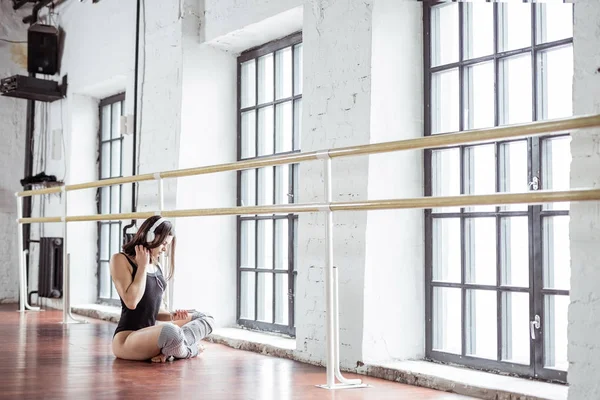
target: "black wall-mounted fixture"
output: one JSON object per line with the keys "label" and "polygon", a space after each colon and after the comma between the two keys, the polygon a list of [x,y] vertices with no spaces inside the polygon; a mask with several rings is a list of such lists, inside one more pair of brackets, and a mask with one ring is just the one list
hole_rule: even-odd
{"label": "black wall-mounted fixture", "polygon": [[51,25],[35,24],[28,29],[28,72],[33,73],[47,75],[54,75],[58,72],[59,64],[59,30],[55,27]]}
{"label": "black wall-mounted fixture", "polygon": [[62,99],[66,96],[67,88],[67,75],[64,76],[62,84],[52,80],[41,79],[29,76],[15,75],[0,80],[0,93],[2,96],[25,99],[44,102],[53,102]]}

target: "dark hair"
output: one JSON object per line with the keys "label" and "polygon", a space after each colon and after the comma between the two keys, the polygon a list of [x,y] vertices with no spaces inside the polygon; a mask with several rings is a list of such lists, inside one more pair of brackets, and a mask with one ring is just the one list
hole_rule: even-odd
{"label": "dark hair", "polygon": [[176,241],[175,238],[175,231],[171,222],[166,220],[159,225],[154,231],[155,235],[154,240],[149,243],[145,240],[148,232],[160,216],[154,216],[145,220],[131,241],[123,245],[123,252],[131,257],[135,258],[135,247],[141,245],[150,250],[159,247],[165,240],[169,236],[174,236],[169,250],[169,257],[170,263],[168,271],[163,271],[165,274],[165,279],[170,280],[173,276],[174,272],[175,254]]}

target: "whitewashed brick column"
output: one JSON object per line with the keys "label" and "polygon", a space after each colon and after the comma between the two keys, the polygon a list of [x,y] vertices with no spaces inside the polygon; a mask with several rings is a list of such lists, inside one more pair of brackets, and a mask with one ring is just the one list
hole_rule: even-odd
{"label": "whitewashed brick column", "polygon": [[[571,263],[571,302],[569,307],[568,348],[569,369],[568,374],[570,400],[600,399],[600,202],[572,204],[571,209],[570,235]],[[574,83],[573,106],[575,115],[600,113],[600,3],[596,0],[578,0],[575,5],[574,46]],[[571,144],[572,161],[571,168],[571,188],[600,188],[600,127],[573,136]]]}
{"label": "whitewashed brick column", "polygon": [[[369,143],[371,96],[372,1],[346,0],[333,1],[311,0],[304,4],[304,74],[302,150],[307,151]],[[362,334],[366,232],[367,215],[363,212],[334,213],[334,264],[339,268],[340,288],[340,358],[343,366],[354,367],[362,356]],[[321,363],[325,360],[324,265],[325,256],[324,233],[324,218],[317,214],[303,214],[299,216],[298,261],[298,277],[296,300],[297,321],[301,321],[297,328],[297,345],[299,357],[311,362]],[[359,200],[367,198],[368,164],[367,156],[333,161],[333,201]],[[302,203],[324,200],[322,162],[303,163],[300,169],[299,195],[297,200]]]}

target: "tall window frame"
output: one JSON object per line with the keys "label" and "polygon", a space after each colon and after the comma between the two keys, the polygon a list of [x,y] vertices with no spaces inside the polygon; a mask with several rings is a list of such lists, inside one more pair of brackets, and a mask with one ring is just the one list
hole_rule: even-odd
{"label": "tall window frame", "polygon": [[[124,115],[125,109],[125,92],[101,100],[99,104],[98,163],[98,174],[99,180],[123,177],[123,147],[124,138],[120,129],[120,117]],[[98,302],[119,305],[119,296],[110,276],[110,258],[112,254],[119,252],[123,243],[122,226],[122,221],[99,221],[97,226],[98,232],[98,268],[97,272],[98,280]],[[123,184],[98,188],[96,196],[97,201],[98,213],[109,214],[122,212],[123,196]]]}
{"label": "tall window frame", "polygon": [[[566,311],[569,293],[568,283],[557,281],[571,273],[564,254],[553,253],[555,246],[565,246],[565,221],[568,235],[568,203],[541,206],[475,207],[425,210],[426,305],[426,357],[431,360],[459,364],[475,368],[566,383]],[[564,106],[557,112],[556,89],[548,78],[556,64],[556,55],[572,55],[572,16],[563,36],[547,29],[552,13],[546,4],[524,2],[515,6],[527,9],[528,38],[511,33],[512,4],[490,2],[471,3],[438,1],[424,3],[425,136],[457,131],[553,118],[571,115]],[[568,188],[568,174],[561,176],[559,160],[568,159],[569,133],[561,136],[545,136],[515,141],[505,141],[424,151],[425,195],[452,195]],[[515,75],[515,66],[529,69],[529,117],[518,114],[520,109],[510,106],[526,100],[511,97],[510,74]],[[491,9],[488,49],[472,45],[474,7]],[[483,241],[478,225],[493,233],[494,240],[488,241],[487,250],[493,253],[491,267],[488,282],[479,282],[475,275],[481,275],[482,255],[473,250]],[[484,347],[476,331],[486,324],[495,325],[493,341],[495,345],[487,355],[478,354],[477,347]],[[519,248],[513,229],[526,226],[524,257],[511,269],[515,248]],[[516,360],[512,350],[517,339],[513,327],[520,328],[518,341],[528,341],[521,335],[533,335],[525,358]],[[485,95],[493,96],[493,109],[476,115]],[[442,23],[439,10],[444,7],[457,14]],[[490,313],[482,312],[476,306],[486,301],[494,306]],[[512,316],[524,304],[527,321]],[[460,304],[459,316],[451,315],[449,304]],[[448,99],[442,93],[458,91],[456,98]],[[481,76],[487,75],[489,86],[486,93]],[[451,34],[439,32],[448,28],[449,23],[455,30]],[[558,336],[561,340],[560,355],[555,345]],[[454,176],[447,171],[455,167],[459,172]],[[494,171],[490,178],[485,171]]]}
{"label": "tall window frame", "polygon": [[[244,52],[238,58],[238,161],[256,159],[275,155],[292,154],[300,151],[300,140],[302,105],[302,33],[298,32],[286,37]],[[243,215],[237,217],[237,323],[247,328],[285,334],[295,336],[295,311],[297,214],[274,214],[270,215]],[[298,164],[237,171],[237,206],[288,204],[296,202]]]}

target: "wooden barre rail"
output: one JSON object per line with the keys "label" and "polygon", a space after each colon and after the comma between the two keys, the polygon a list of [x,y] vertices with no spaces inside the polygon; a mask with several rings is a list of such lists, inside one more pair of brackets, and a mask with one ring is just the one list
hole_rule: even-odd
{"label": "wooden barre rail", "polygon": [[[422,209],[444,207],[456,207],[509,204],[537,204],[555,202],[580,201],[600,201],[600,189],[578,189],[565,191],[537,191],[521,193],[500,193],[480,195],[443,196],[435,197],[425,197],[402,199],[377,200],[346,202],[322,203],[281,205],[273,206],[253,206],[163,211],[160,215],[167,217],[219,216],[234,215],[280,214],[310,212],[317,212],[329,209],[333,211],[357,211],[403,209]],[[73,216],[66,216],[66,222],[141,219],[149,218],[157,213],[153,212],[137,212],[131,213]],[[22,218],[17,221],[22,224],[35,223],[50,223],[63,222],[62,217],[38,217],[34,218]]]}
{"label": "wooden barre rail", "polygon": [[266,157],[262,158],[223,164],[145,174],[63,186],[18,192],[17,196],[23,197],[55,193],[107,186],[153,180],[159,178],[173,178],[272,166],[303,162],[319,159],[323,155],[333,158],[340,157],[375,154],[407,150],[413,150],[437,148],[507,139],[514,139],[575,130],[600,126],[600,114],[541,121],[537,122],[473,130],[436,135],[420,138],[355,146],[326,150]]}
{"label": "wooden barre rail", "polygon": [[[349,147],[304,153],[293,153],[225,164],[133,176],[17,193],[17,209],[18,221],[17,242],[19,251],[23,250],[24,224],[57,222],[63,224],[63,319],[62,323],[83,323],[71,315],[69,274],[70,268],[67,235],[69,222],[86,221],[144,219],[159,213],[155,211],[116,214],[68,216],[68,200],[67,191],[144,181],[156,180],[159,200],[158,208],[162,217],[176,217],[275,214],[292,214],[308,212],[318,212],[324,215],[325,246],[324,287],[325,291],[326,365],[327,384],[319,386],[330,389],[364,387],[360,379],[345,379],[340,371],[339,330],[339,282],[337,270],[334,266],[333,235],[333,211],[357,211],[467,206],[507,204],[532,204],[554,202],[600,200],[600,189],[578,189],[566,191],[536,191],[521,193],[498,193],[483,195],[466,195],[439,197],[422,197],[407,199],[373,200],[346,202],[332,202],[332,158],[407,150],[438,148],[462,144],[486,142],[568,131],[600,125],[600,115],[594,115],[511,126],[507,126],[383,143]],[[310,160],[323,160],[324,203],[272,205],[205,209],[195,209],[164,211],[163,178],[173,178],[295,163]],[[62,217],[22,218],[24,196],[64,192]],[[26,293],[28,293],[24,252],[19,259],[19,274],[20,312],[36,309],[28,304]]]}

